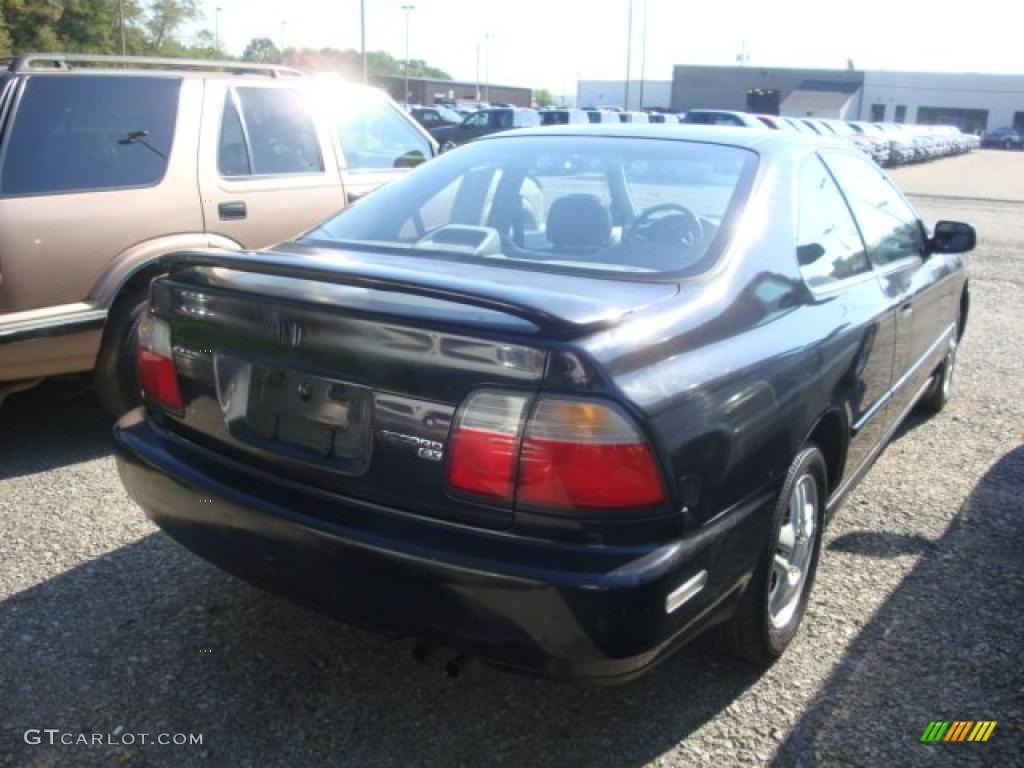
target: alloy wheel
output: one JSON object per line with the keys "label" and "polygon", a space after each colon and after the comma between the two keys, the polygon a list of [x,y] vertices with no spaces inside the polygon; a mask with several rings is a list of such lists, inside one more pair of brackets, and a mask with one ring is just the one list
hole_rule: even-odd
{"label": "alloy wheel", "polygon": [[777,629],[787,626],[795,614],[800,603],[813,557],[818,513],[818,486],[814,476],[808,473],[800,476],[793,486],[786,512],[782,517],[778,535],[778,541],[770,575],[768,601],[769,616],[773,627]]}
{"label": "alloy wheel", "polygon": [[956,339],[950,341],[950,346],[942,373],[942,383],[941,383],[943,398],[948,400],[952,393],[954,378],[955,365],[958,346]]}

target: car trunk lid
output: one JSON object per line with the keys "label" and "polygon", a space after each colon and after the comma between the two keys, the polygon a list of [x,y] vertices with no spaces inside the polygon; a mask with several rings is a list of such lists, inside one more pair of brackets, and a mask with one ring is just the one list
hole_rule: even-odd
{"label": "car trunk lid", "polygon": [[164,260],[168,275],[154,283],[151,298],[155,314],[170,323],[174,359],[185,402],[184,413],[164,415],[170,428],[203,445],[264,470],[343,494],[409,511],[499,527],[511,523],[511,508],[454,502],[445,493],[444,464],[450,426],[457,407],[470,391],[483,386],[535,391],[541,388],[551,341],[579,337],[616,324],[636,310],[676,293],[675,284],[622,282],[444,262],[408,256],[304,251],[289,253],[234,254],[201,252],[176,254]]}

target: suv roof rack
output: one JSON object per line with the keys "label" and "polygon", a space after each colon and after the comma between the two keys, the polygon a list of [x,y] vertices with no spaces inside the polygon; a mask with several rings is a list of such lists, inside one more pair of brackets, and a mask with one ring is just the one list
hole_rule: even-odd
{"label": "suv roof rack", "polygon": [[94,54],[26,53],[5,61],[9,61],[8,70],[17,73],[53,69],[68,71],[74,68],[88,68],[92,66],[120,65],[135,68],[147,68],[179,70],[189,70],[243,74],[251,73],[279,77],[283,76],[300,77],[304,74],[296,69],[280,65],[216,60],[163,57],[129,56]]}

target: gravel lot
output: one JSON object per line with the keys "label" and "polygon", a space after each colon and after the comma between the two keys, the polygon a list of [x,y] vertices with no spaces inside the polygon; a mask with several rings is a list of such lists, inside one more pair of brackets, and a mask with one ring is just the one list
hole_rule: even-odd
{"label": "gravel lot", "polygon": [[[0,413],[0,766],[265,766],[358,765],[656,766],[770,764],[781,766],[1021,765],[1024,752],[1023,600],[1024,568],[1024,202],[1024,187],[1024,153],[982,152],[897,172],[928,217],[972,218],[982,234],[979,249],[968,256],[973,290],[972,316],[959,362],[958,395],[941,417],[907,423],[827,531],[822,566],[802,632],[785,657],[765,674],[719,654],[711,640],[700,640],[647,677],[619,688],[580,688],[469,667],[459,679],[447,679],[438,667],[413,662],[409,644],[378,639],[259,592],[205,564],[160,534],[122,492],[110,453],[109,426],[90,393],[73,382],[55,382],[11,398]],[[58,728],[74,734],[202,733],[202,746],[27,746],[22,735],[29,728]],[[932,719],[999,720],[989,743],[921,745],[917,740]]]}

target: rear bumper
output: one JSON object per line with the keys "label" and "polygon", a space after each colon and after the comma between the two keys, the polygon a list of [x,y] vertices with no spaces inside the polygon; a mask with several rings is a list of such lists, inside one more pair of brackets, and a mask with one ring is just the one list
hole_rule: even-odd
{"label": "rear bumper", "polygon": [[[771,492],[733,510],[691,535],[662,545],[619,547],[557,543],[523,538],[420,517],[299,486],[226,459],[165,432],[136,410],[124,416],[115,429],[119,473],[127,490],[155,523],[180,543],[229,572],[287,598],[360,626],[458,649],[496,665],[558,677],[614,680],[632,677],[729,612],[747,578],[766,530]],[[702,571],[708,571],[705,588],[669,614],[665,598]]]}

